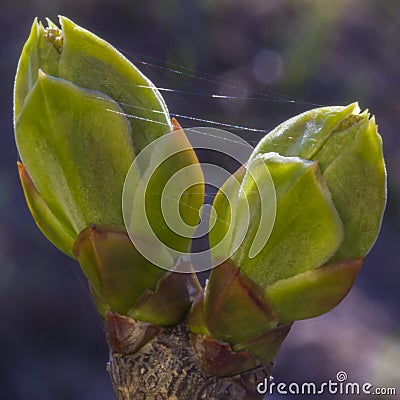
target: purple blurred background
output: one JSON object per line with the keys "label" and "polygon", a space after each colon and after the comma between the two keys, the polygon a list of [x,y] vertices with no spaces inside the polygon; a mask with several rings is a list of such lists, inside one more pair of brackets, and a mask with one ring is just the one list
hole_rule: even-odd
{"label": "purple blurred background", "polygon": [[[400,2],[396,0],[278,1],[252,0],[149,0],[145,2],[122,0],[55,0],[51,3],[44,0],[2,0],[0,11],[0,125],[0,316],[0,399],[61,400],[112,400],[113,394],[106,371],[107,349],[100,320],[90,299],[85,280],[76,263],[59,252],[39,232],[27,209],[17,175],[16,162],[18,158],[13,138],[12,115],[12,86],[18,58],[34,17],[56,19],[57,14],[65,15],[109,41],[127,55],[157,86],[195,93],[164,93],[170,112],[232,124],[268,130],[289,117],[318,105],[343,105],[356,101],[375,114],[384,143],[389,181],[389,198],[381,235],[366,261],[353,290],[340,306],[325,316],[296,324],[278,356],[274,374],[276,382],[322,382],[335,379],[337,371],[346,371],[349,382],[369,382],[376,386],[397,386],[398,397],[400,392],[400,289],[400,257],[396,250],[400,243],[399,201],[400,197],[400,138],[398,132],[400,125],[400,46],[396,41],[400,34]],[[255,145],[262,134],[235,130]],[[212,94],[241,97],[235,100],[212,98]],[[190,121],[180,120],[187,127]]]}

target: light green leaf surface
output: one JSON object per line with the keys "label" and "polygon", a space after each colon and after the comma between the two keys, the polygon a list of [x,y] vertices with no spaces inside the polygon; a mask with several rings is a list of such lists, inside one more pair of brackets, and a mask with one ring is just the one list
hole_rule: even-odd
{"label": "light green leaf surface", "polygon": [[362,265],[362,259],[353,260],[328,264],[316,269],[308,271],[289,278],[278,281],[268,287],[266,291],[266,295],[273,308],[277,314],[281,323],[288,323],[294,321],[316,317],[329,311],[337,305],[347,294],[351,288]]}
{"label": "light green leaf surface", "polygon": [[[323,172],[323,176],[332,194],[333,201],[343,223],[345,232],[345,239],[335,255],[335,260],[356,258],[364,256],[368,253],[375,242],[380,229],[386,202],[386,174],[382,149],[382,141],[377,131],[375,123],[373,119],[363,122],[360,126],[355,128],[354,139],[351,143],[345,145],[338,156],[327,165]],[[319,159],[323,160],[322,153]],[[317,159],[318,154],[314,157]]]}
{"label": "light green leaf surface", "polygon": [[[172,258],[176,261],[182,252],[188,251],[200,217],[200,212],[204,199],[204,190],[203,175],[196,154],[182,129],[175,120],[174,131],[149,145],[135,160],[137,168],[128,173],[124,191],[123,204],[125,219],[130,236],[138,235],[157,246],[158,242],[164,245],[166,250],[170,252]],[[141,169],[142,165],[147,165],[147,168]],[[165,268],[171,267],[166,263]]]}
{"label": "light green leaf surface", "polygon": [[[265,288],[272,283],[318,267],[331,258],[343,240],[343,226],[332,202],[330,193],[323,181],[316,163],[306,161],[296,157],[284,157],[274,153],[267,153],[259,156],[268,167],[276,189],[276,217],[272,232],[262,251],[254,258],[249,258],[249,252],[254,236],[254,230],[250,229],[238,251],[231,258],[249,278]],[[251,212],[255,213],[259,212],[260,197],[248,196]],[[254,190],[251,184],[247,185],[246,176],[242,183],[243,191],[245,196]]]}
{"label": "light green leaf surface", "polygon": [[98,113],[104,107],[120,112],[119,106],[111,99],[100,93],[82,89],[69,82],[41,73],[28,97],[16,123],[16,141],[21,158],[30,175],[35,186],[49,207],[56,215],[60,214],[65,215],[75,235],[91,223],[123,224],[121,205],[122,191],[125,176],[134,156],[131,140],[131,133],[129,123],[125,117],[117,113]]}
{"label": "light green leaf surface", "polygon": [[241,227],[236,227],[235,220],[237,215],[236,210],[240,187],[246,172],[245,167],[240,167],[235,173],[228,178],[219,190],[216,195],[213,203],[213,207],[216,213],[216,217],[215,222],[209,233],[209,239],[211,254],[217,264],[219,260],[225,260],[231,253],[233,242],[233,238],[236,232],[237,236]]}
{"label": "light green leaf surface", "polygon": [[259,154],[270,152],[275,152],[285,156],[293,156],[302,158],[308,160],[322,147],[329,136],[340,124],[345,119],[359,110],[357,103],[353,103],[345,107],[337,106],[320,108],[316,108],[295,116],[282,123],[265,136],[256,147],[251,158],[255,157]]}
{"label": "light green leaf surface", "polygon": [[[172,126],[167,108],[161,95],[152,82],[147,78],[131,63],[109,43],[64,17],[60,17],[61,28],[63,33],[63,46],[59,62],[59,76],[64,79],[69,80],[82,87],[99,91],[107,95],[117,102],[125,113],[133,116],[129,119],[132,126],[133,143],[136,155],[149,143],[158,137],[172,130]],[[108,115],[107,104],[103,104],[104,113]]]}

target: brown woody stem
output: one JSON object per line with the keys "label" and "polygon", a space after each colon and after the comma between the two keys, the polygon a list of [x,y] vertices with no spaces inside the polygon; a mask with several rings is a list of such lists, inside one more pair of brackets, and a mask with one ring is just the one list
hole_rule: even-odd
{"label": "brown woody stem", "polygon": [[[160,400],[164,399],[179,400],[195,400],[199,399],[214,400],[245,400],[260,399],[264,397],[257,393],[257,384],[270,377],[272,365],[257,369],[232,377],[218,377],[206,375],[201,369],[196,358],[187,330],[186,324],[183,323],[172,328],[163,328],[139,350],[132,354],[124,354],[111,349],[108,369],[117,400]],[[110,335],[106,336],[110,339]]]}

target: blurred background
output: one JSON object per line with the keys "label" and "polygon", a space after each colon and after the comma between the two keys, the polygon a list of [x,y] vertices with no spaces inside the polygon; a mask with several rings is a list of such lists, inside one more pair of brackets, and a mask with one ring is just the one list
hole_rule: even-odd
{"label": "blurred background", "polygon": [[[89,297],[85,279],[80,272],[77,263],[63,255],[42,236],[29,214],[17,176],[16,161],[18,157],[13,138],[12,113],[13,80],[19,56],[34,17],[55,19],[58,14],[67,16],[110,42],[124,53],[158,86],[176,90],[163,93],[171,112],[186,116],[260,129],[269,129],[291,116],[319,105],[343,105],[356,101],[375,114],[384,143],[389,183],[389,199],[380,237],[367,259],[352,292],[336,309],[323,317],[296,323],[278,356],[274,376],[276,382],[325,382],[336,377],[337,372],[346,371],[349,382],[369,382],[376,387],[397,387],[397,398],[400,394],[400,256],[396,249],[400,243],[400,138],[398,130],[400,126],[400,46],[396,39],[400,36],[400,2],[396,0],[276,1],[254,0],[149,0],[145,2],[122,0],[2,0],[0,11],[0,139],[0,398],[10,400],[72,400],[113,400],[113,393],[105,368],[108,356],[101,322]],[[261,133],[231,128],[254,144],[262,137]],[[190,127],[191,120],[183,117],[182,124]],[[215,98],[214,94],[235,98]]]}

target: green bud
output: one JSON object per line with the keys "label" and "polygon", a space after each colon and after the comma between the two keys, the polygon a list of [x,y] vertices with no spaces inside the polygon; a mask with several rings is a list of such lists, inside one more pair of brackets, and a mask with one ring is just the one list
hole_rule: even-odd
{"label": "green bud", "polygon": [[[88,280],[95,304],[103,318],[109,313],[164,326],[175,324],[184,318],[199,287],[195,274],[182,274],[167,272],[145,258],[133,244],[125,229],[122,205],[123,188],[128,171],[132,171],[136,178],[127,189],[132,193],[141,192],[143,182],[147,184],[147,172],[158,159],[163,150],[156,148],[137,164],[133,161],[153,142],[172,130],[168,146],[176,150],[184,143],[184,150],[170,158],[159,169],[148,186],[151,197],[146,199],[145,206],[156,226],[155,232],[163,239],[169,238],[170,228],[163,220],[159,204],[164,187],[178,169],[190,166],[189,189],[176,201],[185,221],[194,229],[199,218],[198,210],[202,204],[204,191],[201,171],[196,155],[177,121],[171,121],[163,99],[154,85],[134,66],[111,45],[64,17],[60,17],[61,30],[49,20],[47,29],[35,20],[20,59],[15,81],[14,104],[15,138],[22,163],[18,163],[21,181],[29,208],[37,224],[46,237],[62,251],[78,260]],[[189,248],[191,236],[169,240],[178,246],[172,257],[165,245],[154,243],[138,231],[135,244],[140,243],[163,261],[162,266],[171,270],[180,266],[180,252]],[[131,219],[141,221],[141,210],[129,209],[129,203],[127,209]],[[191,186],[190,176],[196,177],[196,182]],[[114,321],[128,321],[118,317]]]}
{"label": "green bud", "polygon": [[327,107],[311,110],[288,120],[269,133],[259,144],[254,151],[253,156],[273,151],[285,156],[297,156],[306,160],[317,161],[324,180],[332,196],[332,200],[344,226],[344,241],[334,256],[335,260],[358,258],[365,256],[373,245],[379,232],[386,202],[386,174],[382,150],[382,140],[378,133],[374,118],[371,118],[367,111],[360,113],[359,106],[355,103],[345,107]]}
{"label": "green bud", "polygon": [[[381,140],[374,121],[367,112],[360,113],[357,104],[344,107],[328,107],[312,110],[286,121],[264,137],[254,151],[247,165],[229,178],[216,196],[214,206],[218,217],[210,233],[211,252],[215,263],[231,255],[229,260],[214,268],[202,296],[194,303],[189,321],[193,333],[199,342],[209,338],[226,341],[237,353],[248,352],[262,363],[270,361],[276,354],[293,321],[319,316],[335,307],[346,295],[351,288],[361,267],[363,259],[375,241],[380,228],[386,200],[386,177]],[[243,276],[252,283],[237,285],[231,276]],[[259,251],[254,251],[254,245],[260,236],[264,234],[265,242]],[[199,345],[198,352],[201,360],[207,360],[211,355]],[[246,222],[247,231],[238,247],[236,241]],[[249,308],[248,297],[257,299],[258,307]],[[259,312],[260,307],[270,310],[269,318],[264,318]],[[254,332],[246,328],[251,313]],[[272,179],[275,191],[267,190]]]}

